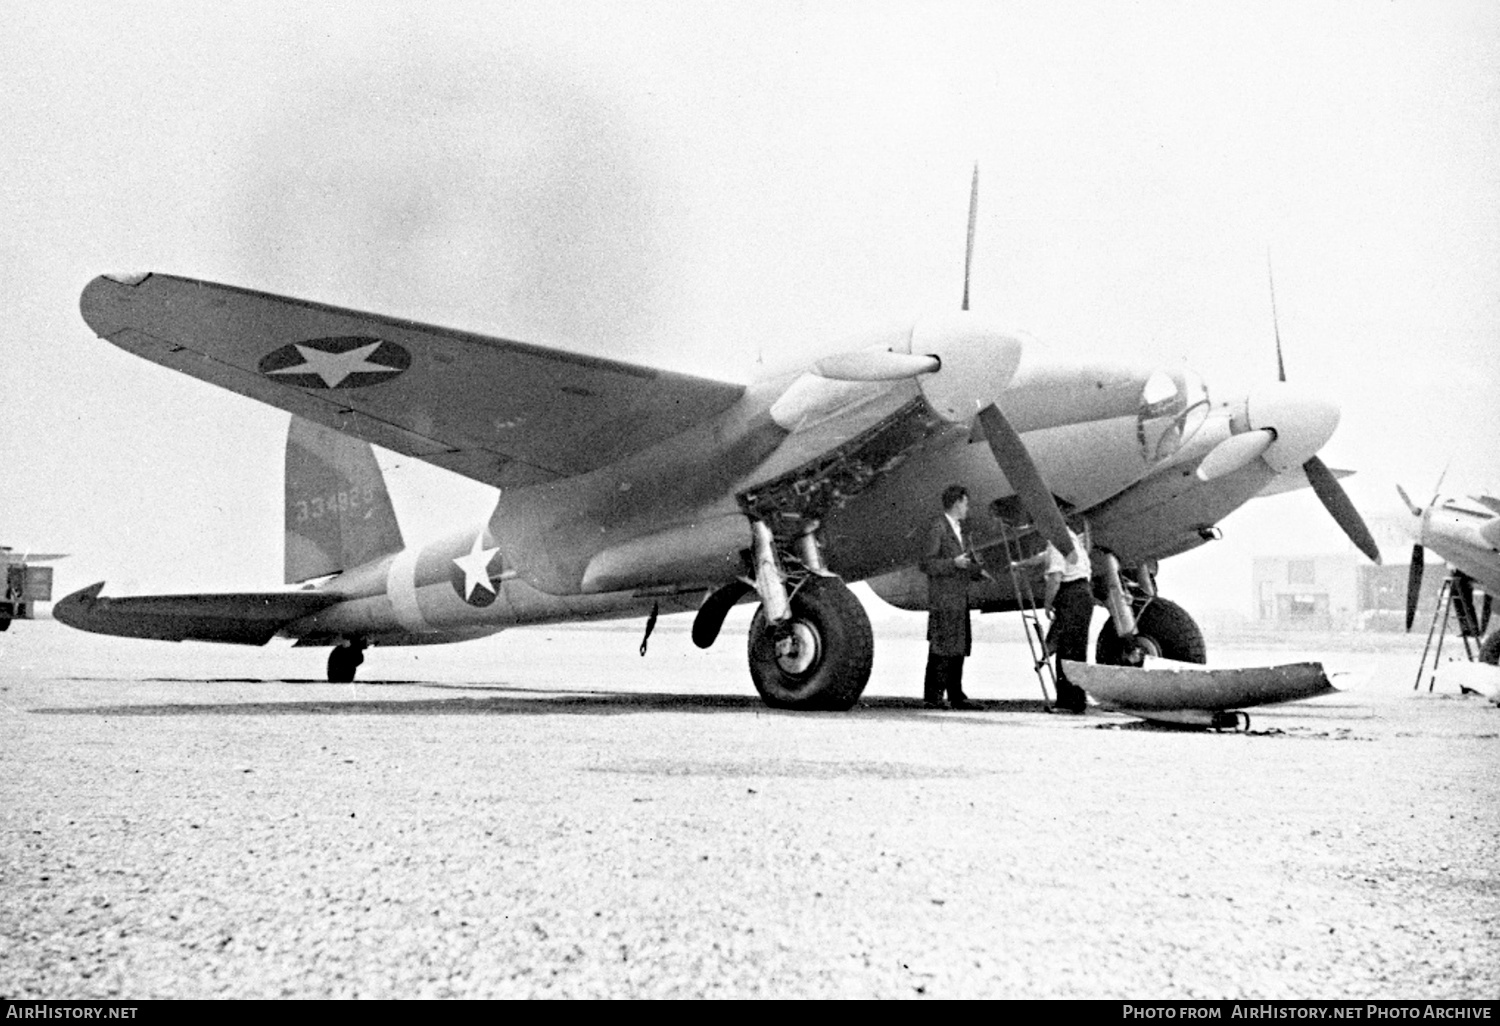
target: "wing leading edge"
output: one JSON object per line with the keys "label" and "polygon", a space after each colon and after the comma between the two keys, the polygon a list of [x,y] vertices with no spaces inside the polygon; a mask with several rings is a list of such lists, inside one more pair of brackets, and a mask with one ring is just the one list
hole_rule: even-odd
{"label": "wing leading edge", "polygon": [[81,294],[81,314],[96,334],[136,355],[370,442],[501,488],[538,483],[592,470],[646,448],[724,411],[744,394],[743,386],[192,279],[154,273],[94,278]]}

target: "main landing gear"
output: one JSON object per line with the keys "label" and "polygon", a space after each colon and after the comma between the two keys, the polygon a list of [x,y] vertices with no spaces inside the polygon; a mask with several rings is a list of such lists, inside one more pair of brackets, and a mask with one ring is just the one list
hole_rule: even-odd
{"label": "main landing gear", "polygon": [[764,604],[757,612],[750,628],[748,651],[752,679],[763,700],[772,708],[843,711],[854,706],[869,680],[873,657],[873,633],[863,606],[844,582],[836,577],[809,576],[789,599],[789,616],[779,624],[770,622]]}
{"label": "main landing gear", "polygon": [[[1206,646],[1201,630],[1182,607],[1167,599],[1156,597],[1135,614],[1137,632],[1133,645],[1143,654],[1184,662],[1202,664],[1206,662]],[[1112,617],[1100,632],[1095,649],[1095,662],[1101,665],[1139,665],[1141,660],[1130,652],[1131,646],[1119,636]]]}
{"label": "main landing gear", "polygon": [[357,668],[363,661],[364,643],[357,641],[342,643],[331,650],[327,666],[327,674],[329,683],[352,683],[355,679]]}
{"label": "main landing gear", "polygon": [[1102,575],[1110,617],[1100,632],[1095,649],[1095,662],[1100,665],[1141,666],[1146,655],[1183,662],[1202,664],[1206,662],[1206,645],[1199,627],[1182,607],[1157,595],[1154,577],[1154,564],[1137,568],[1127,576],[1121,569],[1115,556],[1106,553]]}
{"label": "main landing gear", "polygon": [[753,683],[767,705],[779,709],[843,711],[855,705],[868,682],[873,660],[873,633],[864,607],[840,578],[826,570],[815,534],[817,521],[808,521],[783,553],[766,522],[751,520],[755,580],[741,579],[723,586],[706,599],[692,628],[693,639],[700,648],[711,646],[730,607],[753,591],[762,599],[749,631],[748,659]]}

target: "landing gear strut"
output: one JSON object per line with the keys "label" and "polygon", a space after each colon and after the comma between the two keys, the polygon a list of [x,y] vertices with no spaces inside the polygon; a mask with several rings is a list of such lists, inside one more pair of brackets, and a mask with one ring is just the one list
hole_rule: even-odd
{"label": "landing gear strut", "polygon": [[329,683],[350,683],[354,681],[358,666],[363,662],[364,643],[357,641],[340,644],[331,650],[327,666],[327,674]]}
{"label": "landing gear strut", "polygon": [[1120,641],[1119,665],[1139,667],[1143,664],[1146,648],[1139,640],[1137,623],[1131,599],[1127,596],[1118,559],[1113,553],[1105,553],[1102,575],[1106,591],[1106,605],[1110,614],[1110,624]]}

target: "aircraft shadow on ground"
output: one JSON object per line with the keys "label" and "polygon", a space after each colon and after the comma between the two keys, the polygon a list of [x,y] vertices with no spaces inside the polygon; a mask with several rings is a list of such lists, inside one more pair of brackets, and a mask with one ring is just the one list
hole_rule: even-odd
{"label": "aircraft shadow on ground", "polygon": [[[759,713],[807,716],[805,712],[789,713],[767,707],[758,696],[738,694],[690,694],[659,692],[622,692],[585,688],[563,691],[491,684],[479,685],[409,681],[375,681],[349,685],[351,697],[267,702],[246,701],[131,704],[36,708],[32,712],[51,715],[154,716],[228,715],[233,716],[291,715],[607,715],[659,712],[725,713],[751,711]],[[918,698],[873,697],[862,700],[854,713],[927,718],[960,718],[966,723],[986,723],[985,713],[1045,712],[1041,699],[985,701],[975,711],[956,712],[926,709]],[[495,695],[434,698],[386,699],[371,697],[366,693],[391,686],[412,686],[435,690],[503,692]],[[327,684],[322,680],[227,678],[204,680],[152,678],[155,683],[230,684]]]}

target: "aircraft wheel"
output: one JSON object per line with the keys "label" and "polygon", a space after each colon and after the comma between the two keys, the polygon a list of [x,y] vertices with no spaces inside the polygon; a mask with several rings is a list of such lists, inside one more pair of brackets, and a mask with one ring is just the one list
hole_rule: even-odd
{"label": "aircraft wheel", "polygon": [[354,681],[357,668],[363,661],[362,647],[352,646],[338,646],[332,649],[329,656],[327,670],[329,683],[350,683]]}
{"label": "aircraft wheel", "polygon": [[0,633],[6,630],[10,627],[11,619],[7,618],[0,618]]}
{"label": "aircraft wheel", "polygon": [[1483,642],[1480,647],[1479,658],[1481,662],[1491,665],[1500,665],[1500,628],[1490,634]]}
{"label": "aircraft wheel", "polygon": [[[1137,613],[1137,639],[1146,654],[1179,661],[1202,664],[1206,661],[1206,646],[1201,631],[1185,610],[1174,602],[1157,597]],[[1109,620],[1100,632],[1095,649],[1095,663],[1102,665],[1129,665],[1129,653],[1126,645],[1115,632],[1113,621]]]}
{"label": "aircraft wheel", "polygon": [[762,608],[757,610],[749,634],[749,660],[752,679],[764,702],[775,709],[846,711],[855,704],[867,684],[873,660],[873,635],[867,614],[857,598],[840,579],[815,577],[808,580],[791,599],[791,618],[779,627],[768,624]]}

